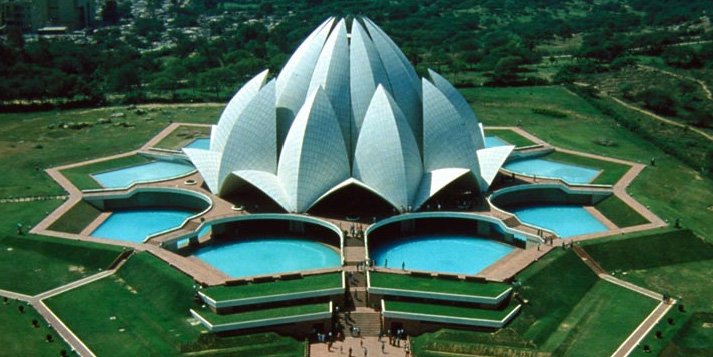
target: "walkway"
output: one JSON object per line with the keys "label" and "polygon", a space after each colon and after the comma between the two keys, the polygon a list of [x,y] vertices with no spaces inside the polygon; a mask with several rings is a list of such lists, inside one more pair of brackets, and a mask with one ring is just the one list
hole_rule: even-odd
{"label": "walkway", "polygon": [[44,300],[68,291],[102,279],[115,273],[126,261],[126,256],[115,268],[91,275],[79,280],[71,282],[65,285],[49,290],[33,296],[13,292],[4,290],[0,290],[0,296],[2,296],[27,302],[38,311],[38,312],[47,322],[71,347],[79,356],[95,356],[95,354],[76,336],[72,330],[68,327],[44,304]]}
{"label": "walkway", "polygon": [[[351,356],[355,357],[370,356],[407,356],[403,341],[400,347],[390,345],[388,338],[370,337],[347,337],[342,341],[336,341],[329,351],[327,343],[310,343],[309,357],[324,357],[341,356],[348,357],[350,348],[352,352]],[[382,353],[382,345],[384,349]]]}
{"label": "walkway", "polygon": [[581,247],[573,244],[572,249],[589,268],[601,279],[656,300],[660,301],[656,308],[647,316],[617,349],[611,357],[623,357],[627,356],[637,347],[640,342],[677,301],[675,299],[669,300],[665,300],[662,294],[647,289],[617,278],[611,275],[607,272]]}

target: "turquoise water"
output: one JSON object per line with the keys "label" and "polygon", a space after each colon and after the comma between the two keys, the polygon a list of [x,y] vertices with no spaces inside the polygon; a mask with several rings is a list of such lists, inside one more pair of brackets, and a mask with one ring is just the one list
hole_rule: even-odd
{"label": "turquoise water", "polygon": [[148,163],[129,167],[106,172],[92,175],[104,188],[120,188],[127,187],[134,183],[141,182],[152,181],[180,176],[188,173],[194,170],[193,166],[183,163],[163,161],[156,161]]}
{"label": "turquoise water", "polygon": [[525,159],[513,161],[505,164],[504,168],[513,172],[523,174],[530,176],[535,176],[555,178],[560,178],[569,183],[590,183],[596,177],[600,170],[568,164],[536,158],[532,159]]}
{"label": "turquoise water", "polygon": [[183,147],[186,148],[193,148],[200,149],[209,150],[210,144],[210,139],[208,138],[199,138],[194,140],[188,144]]}
{"label": "turquoise water", "polygon": [[339,252],[324,244],[310,240],[284,237],[278,237],[270,236],[236,241],[220,244],[209,245],[198,250],[193,254],[201,260],[232,277],[241,277],[272,274],[335,267],[341,266],[341,258]]}
{"label": "turquoise water", "polygon": [[184,210],[168,209],[134,209],[136,210],[115,211],[96,229],[90,235],[94,237],[134,242],[138,243],[143,242],[148,235],[163,231],[172,228],[180,226],[185,219],[195,214],[194,212]]}
{"label": "turquoise water", "polygon": [[497,136],[485,136],[485,147],[488,148],[500,146],[512,145]]}
{"label": "turquoise water", "polygon": [[463,235],[420,235],[399,239],[374,248],[370,248],[370,257],[375,260],[377,266],[396,268],[401,268],[403,262],[407,270],[420,270],[436,272],[473,275],[483,270],[512,251],[514,247],[493,240]]}
{"label": "turquoise water", "polygon": [[527,207],[516,208],[509,210],[513,213],[523,222],[533,224],[553,231],[558,234],[561,238],[567,238],[578,235],[608,231],[607,227],[581,206],[565,205],[551,205],[553,206]]}

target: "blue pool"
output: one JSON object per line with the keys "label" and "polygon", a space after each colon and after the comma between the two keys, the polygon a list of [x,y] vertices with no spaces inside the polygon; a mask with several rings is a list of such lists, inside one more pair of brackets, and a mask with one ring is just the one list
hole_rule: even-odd
{"label": "blue pool", "polygon": [[183,147],[186,148],[193,148],[200,149],[209,150],[210,146],[210,139],[208,138],[199,138],[194,140],[188,144]]}
{"label": "blue pool", "polygon": [[578,235],[608,231],[607,227],[581,206],[565,205],[551,205],[553,206],[525,207],[510,209],[521,221],[542,227],[553,231],[558,234],[561,238],[567,238]]}
{"label": "blue pool", "polygon": [[510,171],[530,176],[534,176],[554,178],[560,178],[569,183],[590,183],[598,174],[600,170],[542,159],[536,158],[531,159],[526,159],[518,160],[506,163],[503,167]]}
{"label": "blue pool", "polygon": [[476,274],[514,250],[512,246],[488,239],[462,235],[419,235],[399,239],[371,249],[369,253],[378,266],[400,269],[404,262],[406,270],[420,270],[436,272],[472,275]]}
{"label": "blue pool", "polygon": [[148,163],[91,175],[104,187],[107,188],[120,188],[127,187],[134,183],[160,180],[180,176],[188,173],[194,170],[194,166],[185,163],[162,161],[156,161]]}
{"label": "blue pool", "polygon": [[496,136],[485,136],[485,147],[487,148],[510,145],[509,143]]}
{"label": "blue pool", "polygon": [[116,240],[128,241],[138,243],[143,242],[148,235],[156,233],[172,228],[180,226],[185,219],[195,214],[195,212],[185,210],[165,209],[137,209],[133,210],[117,211],[113,213],[96,229],[92,232],[91,236],[101,238]]}
{"label": "blue pool", "polygon": [[211,245],[199,249],[193,254],[199,259],[232,277],[241,277],[283,273],[304,270],[309,270],[342,266],[339,252],[331,247],[321,243],[309,240],[285,237],[277,237],[271,236]]}

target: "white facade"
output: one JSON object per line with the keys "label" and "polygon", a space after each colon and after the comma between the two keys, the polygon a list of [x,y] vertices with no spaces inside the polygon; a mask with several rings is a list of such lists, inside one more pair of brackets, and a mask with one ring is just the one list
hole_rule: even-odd
{"label": "white facade", "polygon": [[346,21],[330,18],[317,28],[298,48],[275,80],[267,82],[268,74],[265,70],[243,86],[229,103],[212,131],[210,150],[183,149],[203,176],[209,189],[216,194],[229,194],[236,182],[246,183],[262,191],[288,212],[305,212],[320,200],[346,185],[357,185],[375,193],[399,211],[415,210],[452,182],[465,175],[472,175],[475,188],[485,192],[514,146],[485,149],[482,127],[466,101],[451,84],[438,74],[429,70],[430,79],[419,79],[406,57],[389,37],[367,18],[352,20],[350,33]]}

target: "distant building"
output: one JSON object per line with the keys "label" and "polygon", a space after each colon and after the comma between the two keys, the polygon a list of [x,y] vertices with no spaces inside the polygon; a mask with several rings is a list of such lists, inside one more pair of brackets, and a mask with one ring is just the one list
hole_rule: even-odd
{"label": "distant building", "polygon": [[39,29],[49,27],[65,27],[70,30],[76,30],[92,26],[95,13],[94,1],[90,0],[0,0],[0,26],[4,27],[13,26],[21,28],[24,32],[33,32]]}

